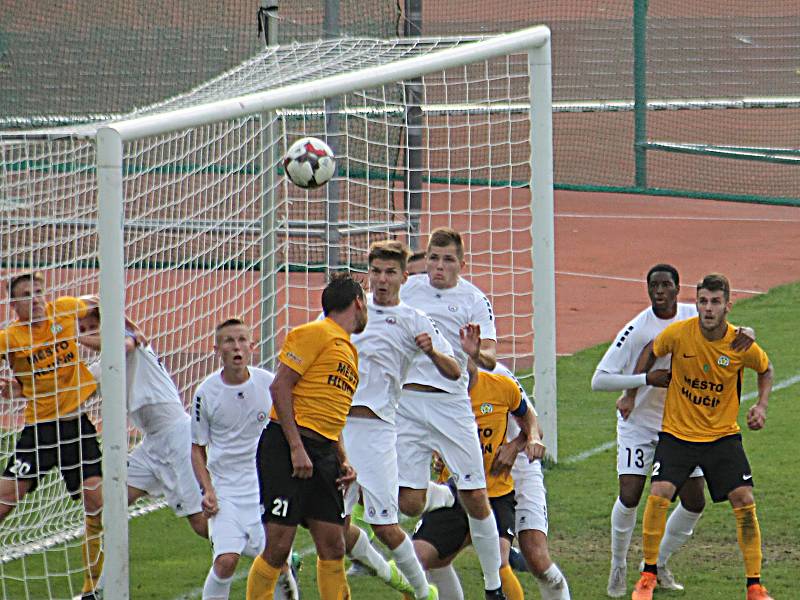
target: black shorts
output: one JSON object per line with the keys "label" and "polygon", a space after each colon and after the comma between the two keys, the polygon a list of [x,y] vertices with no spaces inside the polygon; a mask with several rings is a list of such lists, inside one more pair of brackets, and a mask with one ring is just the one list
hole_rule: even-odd
{"label": "black shorts", "polygon": [[[425,514],[418,524],[413,535],[414,540],[422,540],[429,543],[436,549],[440,559],[444,560],[458,553],[468,540],[469,532],[469,524],[467,514],[459,502],[454,507],[438,509]],[[490,499],[492,510],[499,536],[511,541],[514,537],[515,523],[515,495],[513,491],[508,494]]]}
{"label": "black shorts", "polygon": [[344,524],[344,500],[342,492],[335,482],[340,476],[340,465],[335,442],[314,440],[301,435],[304,447],[313,465],[313,476],[308,479],[299,479],[292,476],[293,470],[290,449],[280,425],[273,422],[267,426],[260,437],[256,459],[259,481],[261,502],[264,508],[262,522],[274,522],[285,525],[306,525],[307,519]]}
{"label": "black shorts", "polygon": [[17,439],[14,455],[5,468],[3,477],[24,480],[33,480],[32,491],[38,486],[38,478],[54,467],[58,467],[72,498],[78,500],[80,496],[82,482],[90,477],[101,476],[101,454],[95,427],[85,414],[79,417],[26,425]]}
{"label": "black shorts", "polygon": [[655,452],[652,477],[652,481],[668,481],[680,489],[696,466],[701,466],[713,501],[718,502],[726,500],[730,492],[739,487],[754,485],[751,469],[744,450],[740,434],[729,435],[711,442],[693,442],[685,441],[665,432],[659,432],[659,439]]}

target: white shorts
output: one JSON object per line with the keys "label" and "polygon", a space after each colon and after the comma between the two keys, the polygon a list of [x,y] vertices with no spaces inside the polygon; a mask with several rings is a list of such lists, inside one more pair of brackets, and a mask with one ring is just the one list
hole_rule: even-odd
{"label": "white shorts", "polygon": [[385,525],[398,523],[398,477],[396,435],[395,426],[381,419],[359,418],[348,417],[342,435],[348,460],[357,472],[357,484],[350,487],[345,497],[345,513],[351,515],[353,507],[358,500],[359,487],[363,497],[364,509],[364,520],[369,524]]}
{"label": "white shorts", "polygon": [[426,489],[430,478],[430,465],[433,450],[438,452],[455,480],[457,488],[461,490],[480,489],[486,487],[482,455],[477,432],[477,425],[472,411],[469,397],[445,393],[436,393],[402,390],[396,418],[399,486],[415,489]]}
{"label": "white shorts", "polygon": [[177,516],[182,517],[202,512],[202,500],[200,488],[193,472],[191,461],[191,420],[187,418],[176,423],[172,428],[154,435],[145,436],[142,442],[133,449],[128,458],[128,485],[143,490],[152,496],[164,496],[167,503]]}
{"label": "white shorts", "polygon": [[520,532],[527,530],[540,530],[547,536],[548,530],[548,518],[546,498],[546,492],[541,464],[538,459],[530,463],[524,454],[519,454],[510,472],[514,481],[516,507],[515,510],[516,532],[518,536]]}
{"label": "white shorts", "polygon": [[223,554],[233,553],[250,557],[254,557],[262,552],[265,546],[265,534],[261,519],[261,505],[257,503],[240,503],[218,498],[219,512],[208,520],[209,532],[209,538],[212,544],[214,559]]}
{"label": "white shorts", "polygon": [[[655,451],[658,441],[658,432],[651,429],[646,428],[623,421],[618,421],[617,428],[617,475],[640,475],[646,477],[650,475]],[[689,477],[703,477],[703,471],[698,465]]]}

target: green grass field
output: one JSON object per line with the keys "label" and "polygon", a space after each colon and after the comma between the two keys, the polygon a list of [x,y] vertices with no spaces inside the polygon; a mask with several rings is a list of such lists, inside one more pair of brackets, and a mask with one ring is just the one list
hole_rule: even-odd
{"label": "green grass field", "polygon": [[[616,495],[615,448],[590,452],[614,440],[615,420],[613,407],[616,394],[591,392],[589,382],[595,366],[605,349],[604,344],[558,360],[560,464],[548,469],[546,476],[549,503],[551,554],[564,571],[576,600],[604,599],[609,560],[609,514]],[[777,288],[765,295],[737,302],[731,320],[754,327],[760,344],[769,353],[775,368],[777,389],[772,394],[766,428],[760,432],[744,431],[745,446],[753,468],[758,514],[762,530],[764,556],[763,581],[776,598],[792,598],[798,595],[790,591],[800,570],[800,519],[795,508],[800,500],[800,467],[796,458],[797,432],[800,428],[800,414],[792,404],[800,387],[800,346],[794,337],[800,329],[800,283]],[[132,520],[130,530],[131,598],[135,600],[163,600],[198,598],[210,561],[210,546],[193,534],[185,520],[175,518],[168,509]],[[674,574],[686,585],[687,593],[656,592],[656,598],[679,597],[726,600],[743,597],[744,578],[732,511],[727,503],[712,505],[710,501],[691,542],[670,561]],[[456,563],[468,600],[482,600],[482,579],[475,554],[468,550]],[[295,547],[306,555],[301,573],[303,599],[316,599],[315,560],[308,535],[302,530]],[[360,577],[351,580],[352,596],[357,599],[400,598],[374,578]],[[641,555],[641,532],[638,526],[629,557],[629,580],[632,587]],[[244,584],[249,561],[243,560],[230,598],[244,598]],[[528,598],[539,598],[538,589],[529,573],[519,575]],[[15,582],[3,576],[6,598],[24,598],[22,588],[15,594]],[[31,598],[47,598],[44,586],[34,581],[27,582]],[[3,565],[3,575],[21,574],[19,561]],[[50,560],[52,569],[65,560],[63,551]],[[748,376],[745,393],[755,390],[755,376]],[[35,573],[37,561],[27,560],[28,574]],[[77,553],[67,553],[74,565],[79,564]],[[781,382],[796,381],[781,388]]]}

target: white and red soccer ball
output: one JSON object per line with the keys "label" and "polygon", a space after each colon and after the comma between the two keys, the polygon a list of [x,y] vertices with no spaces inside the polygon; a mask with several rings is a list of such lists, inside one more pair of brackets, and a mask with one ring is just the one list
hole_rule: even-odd
{"label": "white and red soccer ball", "polygon": [[290,147],[284,159],[284,166],[285,172],[290,181],[301,188],[308,189],[316,188],[328,182],[335,173],[335,161],[333,151],[324,141],[313,137],[304,137],[294,142]]}

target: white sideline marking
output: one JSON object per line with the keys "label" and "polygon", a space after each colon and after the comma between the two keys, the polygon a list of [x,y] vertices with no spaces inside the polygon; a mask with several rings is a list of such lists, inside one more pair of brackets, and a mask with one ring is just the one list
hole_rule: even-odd
{"label": "white sideline marking", "polygon": [[[584,273],[568,271],[555,271],[555,274],[560,275],[608,280],[613,280],[641,284],[645,284],[646,280],[638,278],[627,277],[588,273]],[[759,295],[766,293],[765,291],[731,288],[732,292],[757,295]],[[693,284],[687,287],[694,287]]]}
{"label": "white sideline marking", "polygon": [[620,220],[669,220],[692,221],[711,221],[734,222],[799,223],[800,219],[782,218],[738,217],[688,217],[668,215],[618,215],[567,213],[557,213],[553,216],[557,218],[605,219]]}
{"label": "white sideline marking", "polygon": [[[581,462],[608,449],[613,448],[616,444],[616,439],[600,445],[567,458],[563,460],[563,464],[573,464]],[[800,373],[773,385],[772,391],[779,391],[800,382]],[[749,401],[757,398],[758,392],[751,392],[746,394],[742,397],[742,401]]]}

